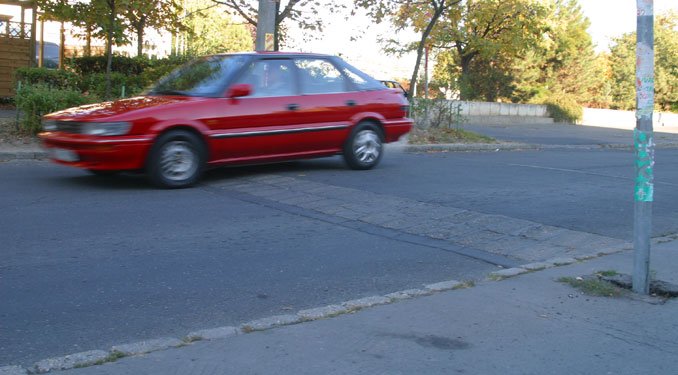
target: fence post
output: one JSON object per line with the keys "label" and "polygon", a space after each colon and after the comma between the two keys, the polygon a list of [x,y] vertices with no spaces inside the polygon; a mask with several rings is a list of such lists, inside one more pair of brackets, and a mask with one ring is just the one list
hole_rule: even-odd
{"label": "fence post", "polygon": [[[16,108],[15,125],[15,130],[18,131],[19,131],[19,108]],[[17,87],[16,94],[18,94],[22,87],[22,81],[18,81],[17,83]]]}

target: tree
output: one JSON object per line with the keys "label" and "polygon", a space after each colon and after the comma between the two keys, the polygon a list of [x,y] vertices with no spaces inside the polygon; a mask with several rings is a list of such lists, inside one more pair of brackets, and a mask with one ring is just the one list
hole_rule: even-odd
{"label": "tree", "polygon": [[127,40],[124,33],[124,23],[120,16],[120,12],[128,6],[130,0],[91,0],[90,4],[92,11],[96,14],[101,14],[106,21],[101,24],[101,33],[105,34],[106,38],[106,54],[107,58],[106,75],[106,85],[105,94],[106,98],[110,98],[111,88],[111,77],[110,79],[112,64],[112,47],[114,43],[119,44],[126,44]]}
{"label": "tree", "polygon": [[91,3],[77,3],[73,5],[73,16],[71,22],[76,26],[83,30],[84,34],[75,33],[75,35],[80,37],[85,40],[84,56],[91,56],[91,42],[95,33],[101,29],[100,21],[96,13],[92,11]]}
{"label": "tree", "polygon": [[180,15],[183,10],[182,6],[178,0],[129,0],[122,14],[136,35],[137,49],[137,56],[143,56],[143,46],[145,31],[148,28],[154,28],[158,30],[179,30],[184,27],[180,21]]}
{"label": "tree", "polygon": [[185,26],[187,30],[185,52],[190,55],[204,55],[208,54],[251,50],[253,43],[252,34],[247,25],[234,23],[231,17],[224,17],[224,10],[218,5],[209,0],[203,0],[201,1],[194,1],[187,4],[187,15],[184,20]]}
{"label": "tree", "polygon": [[485,88],[491,91],[483,91],[477,79],[492,80],[499,78],[503,81],[510,79],[510,74],[505,71],[515,59],[519,58],[539,44],[547,27],[546,18],[548,9],[541,1],[527,0],[469,0],[459,5],[458,11],[450,13],[431,36],[433,44],[436,48],[450,51],[453,63],[459,68],[458,86],[461,100],[483,98],[493,99],[500,95],[492,90],[493,82],[486,82]]}
{"label": "tree", "polygon": [[418,75],[418,73],[424,51],[429,42],[429,36],[434,32],[439,20],[445,16],[455,6],[461,2],[461,0],[405,0],[401,1],[395,0],[355,0],[355,5],[368,10],[368,14],[378,23],[382,22],[385,19],[390,19],[399,30],[407,28],[412,28],[417,32],[422,34],[418,44],[406,46],[402,51],[410,51],[416,49],[417,55],[415,64],[410,81],[409,95],[413,98]]}
{"label": "tree", "polygon": [[[40,9],[42,9],[46,16],[59,21],[70,21],[77,25],[80,24],[88,25],[92,28],[89,34],[106,40],[107,69],[106,72],[106,96],[110,96],[110,76],[112,61],[112,44],[121,45],[128,43],[124,33],[126,26],[124,21],[120,16],[120,12],[128,6],[131,0],[92,0],[72,3],[66,0],[38,0],[37,4]],[[98,20],[96,29],[91,22],[93,20]]]}
{"label": "tree", "polygon": [[[674,12],[670,12],[657,16],[655,26],[655,103],[656,109],[668,111],[678,111],[678,14]],[[615,44],[610,50],[610,65],[612,80],[612,93],[613,107],[622,109],[631,110],[635,108],[635,84],[636,32],[625,34],[614,40]]]}
{"label": "tree", "polygon": [[461,5],[458,19],[448,18],[431,38],[442,52],[438,53],[434,80],[451,92],[456,91],[465,100],[510,100],[516,102],[541,102],[552,97],[567,96],[579,103],[603,106],[609,101],[607,83],[609,75],[604,57],[599,57],[595,54],[590,36],[586,31],[589,23],[576,0],[531,1],[527,0],[474,0]]}
{"label": "tree", "polygon": [[557,0],[549,17],[550,26],[546,34],[547,40],[542,56],[543,62],[541,69],[542,75],[538,82],[544,86],[545,95],[570,95],[580,104],[597,102],[604,99],[598,94],[604,85],[606,73],[604,65],[600,65],[594,50],[591,37],[586,30],[590,24],[589,20],[585,17],[577,0]]}
{"label": "tree", "polygon": [[[345,6],[332,0],[288,0],[283,6],[282,1],[278,0],[276,3],[275,34],[274,42],[275,40],[274,50],[278,51],[284,36],[284,29],[283,24],[287,21],[295,23],[301,28],[306,30],[322,32],[323,28],[323,24],[322,19],[318,18],[320,10],[335,12],[340,9],[346,8]],[[258,0],[210,0],[216,3],[225,6],[228,13],[232,16],[240,16],[255,28],[257,24],[258,4]]]}

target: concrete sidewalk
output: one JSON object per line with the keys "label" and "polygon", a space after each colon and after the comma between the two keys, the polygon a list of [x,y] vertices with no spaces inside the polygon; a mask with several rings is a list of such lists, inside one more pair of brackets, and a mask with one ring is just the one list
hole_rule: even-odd
{"label": "concrete sidewalk", "polygon": [[[187,343],[183,346],[125,358],[100,365],[57,372],[70,375],[119,374],[476,374],[675,374],[678,368],[678,301],[642,297],[629,293],[621,297],[590,297],[557,280],[562,277],[577,277],[608,270],[631,274],[633,265],[633,252],[627,251],[572,264],[523,274],[498,281],[488,279],[468,288],[446,291],[400,301],[330,318],[237,335],[226,334],[224,338]],[[651,273],[660,280],[678,284],[678,240],[655,245],[652,251]]]}

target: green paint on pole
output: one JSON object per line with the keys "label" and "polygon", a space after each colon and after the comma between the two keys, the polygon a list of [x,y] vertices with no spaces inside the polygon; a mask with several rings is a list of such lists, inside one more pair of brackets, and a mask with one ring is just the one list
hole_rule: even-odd
{"label": "green paint on pole", "polygon": [[636,171],[637,169],[635,184],[635,200],[638,202],[652,202],[654,193],[654,173],[653,169],[654,165],[654,148],[653,133],[636,129],[634,132],[634,140],[636,155]]}

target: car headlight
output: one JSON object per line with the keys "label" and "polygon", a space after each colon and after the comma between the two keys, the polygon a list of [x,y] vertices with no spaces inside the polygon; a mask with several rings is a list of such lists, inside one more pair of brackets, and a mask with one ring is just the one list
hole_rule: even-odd
{"label": "car headlight", "polygon": [[131,127],[131,123],[127,122],[90,122],[88,123],[83,123],[81,133],[84,134],[98,136],[112,136],[123,135],[128,133]]}
{"label": "car headlight", "polygon": [[42,120],[42,127],[44,131],[53,131],[57,130],[57,125],[56,121],[52,120]]}

